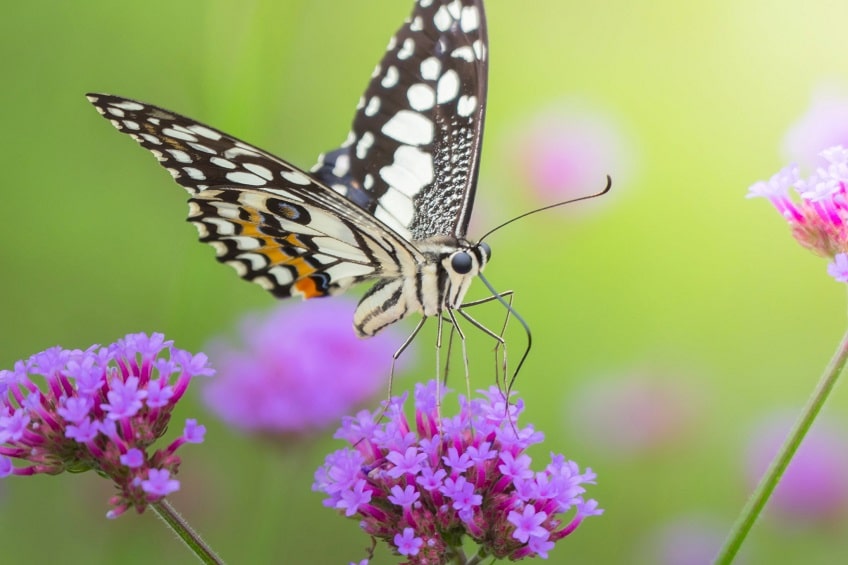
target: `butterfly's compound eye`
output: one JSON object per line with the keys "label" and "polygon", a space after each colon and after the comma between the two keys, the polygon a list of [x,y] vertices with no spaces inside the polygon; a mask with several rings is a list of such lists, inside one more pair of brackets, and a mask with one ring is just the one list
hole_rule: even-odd
{"label": "butterfly's compound eye", "polygon": [[470,254],[461,250],[460,252],[455,253],[451,259],[451,267],[458,275],[467,274],[471,269],[473,265],[473,260]]}
{"label": "butterfly's compound eye", "polygon": [[491,250],[490,246],[486,243],[484,242],[480,242],[478,246],[486,262],[491,258]]}

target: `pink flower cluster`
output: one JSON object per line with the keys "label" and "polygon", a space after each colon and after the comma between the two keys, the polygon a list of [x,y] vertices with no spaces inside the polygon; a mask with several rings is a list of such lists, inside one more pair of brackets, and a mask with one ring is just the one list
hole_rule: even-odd
{"label": "pink flower cluster", "polygon": [[[186,390],[192,377],[213,375],[204,353],[195,355],[176,348],[160,334],[131,334],[107,347],[93,346],[83,351],[53,347],[15,364],[14,369],[0,371],[0,477],[13,475],[56,474],[66,471],[78,472],[92,470],[114,481],[119,493],[110,500],[111,509],[107,516],[113,519],[132,507],[139,512],[179,488],[179,482],[175,479],[181,460],[174,452],[184,443],[202,443],[206,428],[192,419],[186,420],[182,433],[165,448],[150,452],[151,445],[167,431],[173,409]],[[14,460],[26,463],[15,467]]]}
{"label": "pink flower cluster", "polygon": [[[532,426],[518,427],[517,420],[524,403],[510,404],[496,386],[481,392],[483,397],[470,400],[460,397],[460,413],[453,417],[440,417],[435,381],[416,387],[414,428],[402,410],[407,396],[392,399],[386,407],[383,421],[378,420],[382,412],[361,411],[356,417],[347,417],[335,437],[346,439],[353,446],[331,453],[316,473],[313,489],[328,494],[324,504],[358,520],[367,534],[385,541],[410,564],[458,563],[475,562],[488,556],[514,560],[536,556],[546,558],[556,542],[573,532],[586,517],[601,514],[594,500],[583,500],[584,485],[594,483],[595,475],[589,468],[581,473],[577,464],[555,454],[543,471],[533,471],[526,449],[544,439]],[[463,552],[463,537],[471,537],[478,546],[477,555],[468,562]],[[573,510],[571,517],[561,516]]]}
{"label": "pink flower cluster", "polygon": [[[241,323],[239,345],[222,338],[214,341],[206,348],[216,367],[216,378],[203,388],[205,403],[218,417],[239,430],[276,436],[305,434],[329,427],[376,395],[384,392],[390,365],[388,361],[404,340],[393,328],[367,340],[359,339],[350,328],[350,318],[356,303],[342,296],[299,303],[282,303],[266,313],[246,316]],[[407,362],[413,354],[406,352],[402,360]]]}
{"label": "pink flower cluster", "polygon": [[[828,166],[817,169],[815,173],[806,179],[801,179],[797,165],[789,165],[766,181],[760,181],[752,185],[747,197],[767,197],[789,223],[794,237],[803,246],[821,256],[833,259],[828,268],[829,274],[839,282],[848,282],[848,192],[845,187],[848,180],[848,150],[839,145],[820,152]],[[799,199],[790,197],[790,187],[797,192]]]}

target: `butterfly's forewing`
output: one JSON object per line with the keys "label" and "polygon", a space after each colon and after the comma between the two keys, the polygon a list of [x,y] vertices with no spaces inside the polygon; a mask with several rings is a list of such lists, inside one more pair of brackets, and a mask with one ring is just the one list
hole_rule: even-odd
{"label": "butterfly's forewing", "polygon": [[219,260],[232,266],[242,277],[260,285],[279,297],[298,295],[309,298],[336,293],[366,278],[400,276],[404,264],[414,264],[419,258],[418,252],[380,224],[365,210],[351,205],[343,196],[325,186],[311,175],[259,149],[222,132],[170,111],[151,105],[111,95],[89,94],[89,100],[119,130],[130,135],[155,155],[160,162],[191,195],[189,220],[197,227],[201,240],[214,246]]}
{"label": "butterfly's forewing", "polygon": [[391,40],[388,48],[360,102],[350,135],[342,147],[323,156],[316,167],[317,176],[369,211],[403,237],[413,241],[441,235],[465,238],[476,186],[486,98],[488,45],[485,16],[481,0],[418,0],[412,14]]}

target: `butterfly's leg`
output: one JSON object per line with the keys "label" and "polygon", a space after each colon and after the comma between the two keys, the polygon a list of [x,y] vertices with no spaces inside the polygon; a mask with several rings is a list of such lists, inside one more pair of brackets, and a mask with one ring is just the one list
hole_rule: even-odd
{"label": "butterfly's leg", "polygon": [[467,394],[467,398],[471,399],[470,380],[470,374],[468,360],[466,336],[462,331],[452,310],[448,308],[447,312],[452,325],[452,329],[455,329],[461,340],[462,354],[464,366]]}
{"label": "butterfly's leg", "polygon": [[506,344],[504,339],[502,336],[488,328],[465,311],[462,309],[458,309],[459,313],[474,326],[496,341],[494,352],[495,352],[495,365],[496,383],[500,387],[500,382],[498,365],[497,360],[498,356],[497,354],[498,350],[502,345],[504,348],[504,365],[503,369],[506,370]]}
{"label": "butterfly's leg", "polygon": [[393,389],[394,375],[396,362],[402,354],[408,347],[419,333],[427,319],[426,317],[422,317],[412,332],[396,351],[392,356],[388,387],[388,392],[386,401],[383,404],[376,421],[380,421],[384,415],[387,408],[391,401]]}
{"label": "butterfly's leg", "polygon": [[[442,316],[437,317],[438,323],[436,346],[436,361],[435,365],[436,371],[436,409],[438,420],[441,423],[441,409],[442,387],[441,379],[439,375],[440,363],[440,356],[442,341],[442,336],[443,320]],[[441,428],[439,432],[441,436]]]}
{"label": "butterfly's leg", "polygon": [[[445,357],[444,372],[441,379],[446,386],[448,382],[449,369],[452,352],[453,337],[456,331],[455,327],[451,325],[449,334],[448,339],[447,348]],[[442,316],[442,321],[447,321],[450,319]]]}
{"label": "butterfly's leg", "polygon": [[[497,294],[462,304],[459,312],[476,326],[495,339],[496,342],[494,350],[495,368],[495,376],[496,384],[502,388],[506,388],[506,375],[508,374],[507,363],[507,346],[504,337],[505,331],[509,321],[510,314],[513,312],[512,307],[514,296],[514,291],[508,290]],[[502,300],[508,298],[507,307],[507,312],[500,332],[496,334],[472,318],[463,309],[467,307],[471,307],[490,302],[494,300]],[[503,352],[502,363],[498,364],[498,350],[503,346]],[[503,387],[501,384],[500,375],[503,374]]]}

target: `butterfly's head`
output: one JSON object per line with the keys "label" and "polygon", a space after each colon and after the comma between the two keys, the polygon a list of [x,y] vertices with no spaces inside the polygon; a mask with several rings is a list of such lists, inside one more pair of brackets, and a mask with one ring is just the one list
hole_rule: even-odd
{"label": "butterfly's head", "polygon": [[491,256],[491,248],[484,242],[462,245],[446,255],[442,260],[442,267],[448,276],[447,287],[445,294],[445,306],[453,309],[457,308],[462,304],[465,295],[472,281],[484,268]]}

